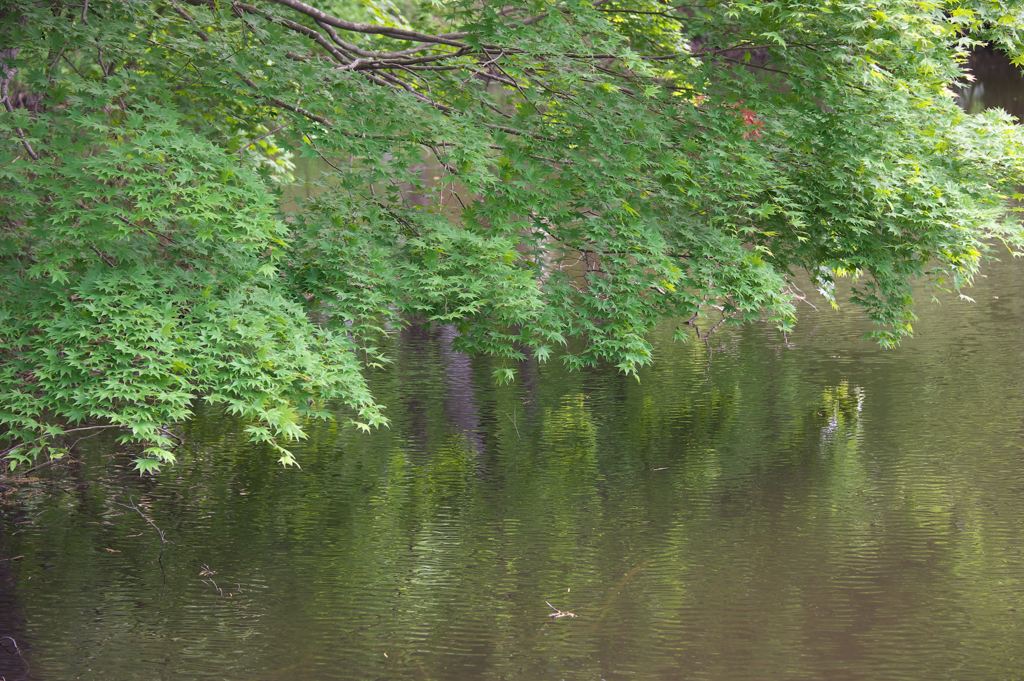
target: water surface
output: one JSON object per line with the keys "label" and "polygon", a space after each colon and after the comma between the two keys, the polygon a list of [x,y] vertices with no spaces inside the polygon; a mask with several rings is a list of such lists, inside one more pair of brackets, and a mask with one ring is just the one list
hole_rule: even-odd
{"label": "water surface", "polygon": [[[367,435],[329,424],[314,426],[299,453],[302,471],[279,469],[272,453],[247,445],[241,424],[210,412],[187,424],[181,464],[152,481],[132,473],[130,459],[109,441],[91,440],[83,463],[66,471],[61,486],[27,486],[16,505],[0,510],[0,638],[0,671],[6,681],[67,679],[394,680],[688,679],[755,680],[1017,679],[1024,659],[1024,311],[1022,266],[1009,259],[988,266],[967,302],[922,291],[916,338],[889,352],[859,338],[870,326],[853,311],[801,306],[798,330],[788,337],[759,325],[720,333],[711,344],[671,342],[671,324],[654,335],[657,362],[635,381],[606,368],[567,374],[556,364],[522,363],[513,386],[494,385],[495,361],[454,354],[450,329],[411,327],[395,333],[386,349],[393,363],[371,374],[375,396],[387,405],[392,427]],[[162,558],[160,538],[143,513],[166,534]]]}

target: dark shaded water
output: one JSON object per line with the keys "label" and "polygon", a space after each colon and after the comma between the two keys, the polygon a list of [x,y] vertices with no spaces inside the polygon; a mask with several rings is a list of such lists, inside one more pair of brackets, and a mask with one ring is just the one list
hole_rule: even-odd
{"label": "dark shaded water", "polygon": [[971,55],[968,66],[975,79],[964,87],[959,94],[960,105],[970,113],[976,113],[988,108],[1001,108],[1015,117],[1019,123],[1024,121],[1024,79],[1019,69],[1013,67],[1002,53],[992,50],[979,50]]}
{"label": "dark shaded water", "polygon": [[[300,454],[303,471],[278,469],[272,454],[247,446],[240,423],[201,416],[186,429],[193,453],[155,482],[132,475],[128,458],[100,441],[57,493],[43,486],[0,514],[0,638],[0,674],[4,679],[106,679],[587,680],[610,679],[1019,679],[1024,673],[1024,268],[1008,259],[988,267],[972,292],[976,304],[923,294],[916,338],[891,352],[858,339],[869,326],[853,312],[803,309],[797,332],[789,338],[757,325],[717,337],[712,358],[701,343],[672,343],[668,327],[655,337],[657,362],[636,381],[605,370],[564,374],[556,364],[524,364],[511,387],[492,384],[493,362],[455,355],[446,329],[407,329],[391,339],[393,365],[373,375],[375,395],[388,406],[393,428],[367,435],[329,426],[315,427]],[[161,538],[129,504],[150,515],[169,540],[160,563]],[[548,603],[579,617],[551,618]]]}

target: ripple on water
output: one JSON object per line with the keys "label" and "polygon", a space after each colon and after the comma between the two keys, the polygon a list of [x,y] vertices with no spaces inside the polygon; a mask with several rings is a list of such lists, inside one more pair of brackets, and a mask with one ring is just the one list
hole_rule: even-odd
{"label": "ripple on water", "polygon": [[[155,485],[128,473],[130,464],[100,465],[113,444],[96,444],[96,465],[77,472],[86,484],[72,495],[33,496],[19,512],[33,521],[1,535],[0,558],[26,557],[0,567],[2,622],[22,646],[33,669],[26,679],[74,678],[89,673],[108,679],[297,679],[493,680],[578,679],[846,680],[1016,678],[1024,651],[1024,469],[1022,465],[1024,305],[1014,294],[1020,269],[1004,264],[989,271],[974,304],[923,305],[917,338],[888,353],[857,338],[867,327],[854,314],[805,311],[794,335],[753,327],[723,336],[710,364],[703,343],[672,343],[661,329],[653,337],[659,361],[636,380],[605,369],[564,374],[556,364],[523,366],[519,383],[496,387],[489,363],[452,353],[450,329],[404,331],[388,349],[396,363],[371,374],[375,395],[389,406],[392,427],[368,436],[317,423],[299,450],[303,471],[275,469],[272,454],[241,443],[243,425],[202,413],[186,428],[196,451],[184,459],[178,475]],[[158,565],[158,538],[142,519],[118,506],[132,496],[173,540]],[[554,619],[548,604],[580,616]]]}

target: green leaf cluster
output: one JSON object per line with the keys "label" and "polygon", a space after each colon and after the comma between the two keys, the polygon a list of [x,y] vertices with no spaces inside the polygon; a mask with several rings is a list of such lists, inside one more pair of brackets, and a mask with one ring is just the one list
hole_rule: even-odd
{"label": "green leaf cluster", "polygon": [[[296,463],[287,447],[309,418],[346,418],[365,428],[386,423],[361,374],[386,332],[409,321],[455,325],[460,349],[515,360],[559,356],[574,368],[608,361],[629,374],[653,359],[646,336],[661,319],[681,319],[704,336],[713,324],[767,319],[787,328],[794,321],[793,273],[810,270],[829,297],[839,276],[855,277],[852,300],[878,322],[877,340],[890,345],[911,333],[914,316],[910,282],[921,275],[950,290],[967,285],[996,242],[1019,249],[1023,232],[1006,205],[1024,174],[1024,134],[1000,111],[969,117],[953,101],[968,50],[987,42],[1022,60],[1022,7],[1014,2],[717,2],[684,8],[643,0],[526,0],[500,6],[463,0],[395,3],[387,0],[91,2],[82,6],[13,0],[0,14],[3,113],[0,130],[0,443],[11,466],[63,450],[75,434],[114,425],[142,447],[141,472],[174,460],[172,427],[202,398],[246,419],[250,438],[276,449],[283,464]],[[324,170],[309,187],[295,187],[298,160]]]}

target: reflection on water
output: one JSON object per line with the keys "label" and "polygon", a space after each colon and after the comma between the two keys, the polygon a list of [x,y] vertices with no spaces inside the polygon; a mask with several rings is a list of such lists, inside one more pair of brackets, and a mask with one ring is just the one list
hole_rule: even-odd
{"label": "reflection on water", "polygon": [[[756,325],[717,338],[712,360],[701,342],[673,343],[667,328],[653,337],[658,361],[635,381],[607,369],[565,373],[555,364],[522,363],[515,385],[494,386],[494,363],[453,353],[451,329],[411,326],[393,334],[387,351],[394,363],[371,373],[375,394],[388,408],[393,427],[368,435],[316,424],[300,454],[303,471],[278,469],[272,453],[249,447],[238,422],[202,414],[186,428],[192,452],[158,481],[139,478],[113,443],[97,443],[57,492],[25,490],[21,504],[0,513],[0,638],[0,678],[13,679],[462,680],[608,679],[833,680],[1019,678],[1024,649],[1024,410],[1022,264],[992,265],[973,292],[976,304],[952,300],[922,303],[916,338],[889,352],[858,338],[869,326],[856,312],[802,309],[799,327],[788,339]],[[160,562],[160,540],[143,515],[157,523],[170,541]],[[557,618],[547,604],[579,616]]]}
{"label": "reflection on water", "polygon": [[[0,649],[0,675],[10,679],[368,679],[798,679],[1015,678],[1024,647],[1019,631],[1024,610],[1024,473],[1022,469],[1022,310],[1020,266],[995,264],[973,293],[978,302],[923,303],[917,338],[892,352],[857,339],[868,325],[854,313],[804,310],[797,332],[787,339],[758,326],[721,337],[712,363],[702,343],[672,343],[667,330],[655,340],[659,361],[635,382],[606,369],[567,374],[554,365],[525,364],[516,385],[496,387],[490,362],[453,354],[448,329],[411,327],[394,336],[388,351],[395,362],[372,376],[375,392],[389,406],[393,427],[368,436],[326,425],[315,428],[301,456],[303,471],[277,469],[272,454],[247,447],[233,421],[199,418],[188,427],[197,451],[158,482],[138,478],[111,446],[99,445],[66,493],[37,494],[3,516],[0,626],[22,646],[24,662]],[[157,522],[171,541],[160,566],[159,539],[131,502]],[[555,619],[546,603],[579,616]]]}
{"label": "reflection on water", "polygon": [[1015,117],[1019,122],[1024,120],[1024,76],[1020,69],[1011,65],[1009,59],[1003,53],[987,49],[973,52],[966,66],[974,77],[974,82],[968,83],[959,93],[960,104],[968,113],[977,113],[987,108],[1001,108]]}

